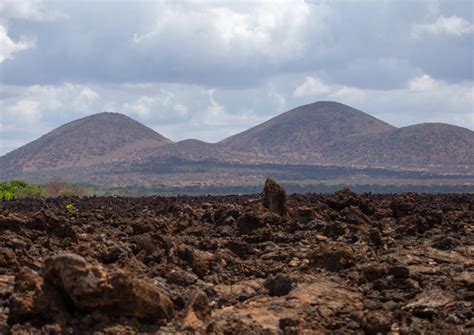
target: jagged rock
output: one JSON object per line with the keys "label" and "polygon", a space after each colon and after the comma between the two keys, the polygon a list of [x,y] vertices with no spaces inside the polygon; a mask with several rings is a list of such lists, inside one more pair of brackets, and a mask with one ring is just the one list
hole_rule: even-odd
{"label": "jagged rock", "polygon": [[416,207],[416,205],[413,199],[413,194],[411,193],[407,193],[400,197],[395,199],[391,201],[390,206],[392,210],[394,218],[398,218],[409,215],[413,213]]}
{"label": "jagged rock", "polygon": [[283,296],[288,294],[292,290],[293,286],[293,281],[291,277],[284,274],[280,273],[274,276],[270,275],[263,284],[268,289],[270,296]]}
{"label": "jagged rock", "polygon": [[213,287],[213,290],[217,296],[219,304],[226,304],[231,303],[242,302],[254,297],[258,295],[262,285],[263,279],[251,279],[253,280],[243,281],[239,283],[231,285],[217,285]]}
{"label": "jagged rock", "polygon": [[[258,195],[193,197],[186,196],[133,198],[107,197],[74,199],[77,210],[73,213],[65,208],[70,199],[19,199],[0,203],[0,217],[9,217],[0,224],[0,334],[130,334],[139,333],[168,334],[270,334],[385,333],[392,334],[428,333],[471,334],[474,284],[472,250],[472,230],[474,197],[461,194],[409,195],[416,207],[396,219],[389,203],[403,196],[375,194],[358,195],[345,190],[337,196],[322,194],[293,195],[288,198],[288,215],[280,215],[264,207]],[[152,311],[157,301],[154,297],[156,289],[172,301],[168,306],[176,311],[166,324]],[[67,257],[60,262],[56,258],[47,268],[43,261],[50,256],[65,251],[79,254],[85,258]],[[367,204],[376,209],[372,214],[362,209]],[[278,289],[292,286],[288,294]],[[278,278],[287,275],[288,283]],[[248,218],[257,218],[254,225]]]}
{"label": "jagged rock", "polygon": [[435,248],[441,250],[450,250],[454,248],[454,247],[458,245],[458,242],[454,239],[444,235],[442,235],[434,238],[432,245]]}
{"label": "jagged rock", "polygon": [[351,266],[354,264],[353,259],[353,252],[351,248],[345,244],[334,242],[335,243],[330,243],[320,246],[315,252],[312,261],[313,264],[319,267],[325,268],[330,271],[336,272],[342,270]]}
{"label": "jagged rock", "polygon": [[277,183],[271,179],[267,179],[265,183],[264,192],[263,203],[264,207],[268,208],[271,211],[280,215],[286,215],[288,212],[286,191]]}
{"label": "jagged rock", "polygon": [[88,263],[80,256],[73,254],[63,254],[46,259],[42,273],[45,279],[61,292],[75,307],[81,310],[101,310],[122,315],[127,315],[149,320],[170,319],[174,313],[173,304],[169,297],[152,284],[136,279],[130,274],[122,270],[116,270],[108,269],[101,265]]}
{"label": "jagged rock", "polygon": [[381,235],[380,230],[376,228],[371,228],[369,231],[369,239],[372,244],[377,247],[381,247],[383,244],[382,238]]}
{"label": "jagged rock", "polygon": [[11,310],[9,318],[10,322],[24,321],[39,316],[56,319],[58,314],[67,315],[66,304],[71,309],[86,312],[100,311],[111,314],[131,316],[152,321],[171,318],[174,313],[173,304],[169,297],[152,284],[134,278],[126,271],[109,269],[99,264],[92,264],[87,262],[80,256],[73,254],[63,254],[45,259],[41,276],[24,268],[16,278],[15,287],[10,306]]}
{"label": "jagged rock", "polygon": [[7,213],[9,214],[4,214],[0,215],[0,231],[7,230],[15,231],[19,231],[25,224],[28,220],[25,217],[11,213]]}
{"label": "jagged rock", "polygon": [[386,311],[382,312],[378,311],[371,311],[366,313],[360,321],[361,326],[365,333],[369,335],[383,334],[387,334],[391,329],[392,321],[392,316]]}
{"label": "jagged rock", "polygon": [[8,270],[11,272],[17,271],[19,266],[14,250],[13,250],[9,248],[0,248],[0,274],[6,274]]}
{"label": "jagged rock", "polygon": [[0,275],[0,299],[4,298],[8,298],[13,292],[13,291],[15,276],[9,275]]}
{"label": "jagged rock", "polygon": [[171,270],[166,277],[166,281],[171,284],[174,284],[185,287],[192,285],[198,280],[197,276],[191,273],[182,270],[178,268],[179,269]]}
{"label": "jagged rock", "polygon": [[356,225],[369,224],[371,223],[371,220],[358,208],[360,207],[352,206],[348,206],[341,211],[341,214],[344,216],[345,222]]}
{"label": "jagged rock", "polygon": [[454,303],[455,298],[448,293],[442,290],[436,289],[434,290],[427,290],[421,293],[417,296],[409,303],[404,307],[404,309],[412,312],[412,314],[418,317],[431,319],[437,312],[440,309],[444,306],[449,305]]}
{"label": "jagged rock", "polygon": [[211,307],[209,303],[207,295],[201,290],[198,289],[192,292],[186,307],[185,316],[182,325],[183,328],[187,330],[198,331],[202,331],[205,325],[205,321],[211,316]]}
{"label": "jagged rock", "polygon": [[263,227],[265,224],[260,216],[253,212],[246,212],[241,216],[237,222],[238,227],[242,234],[248,234],[252,232],[254,230]]}
{"label": "jagged rock", "polygon": [[341,210],[347,207],[352,206],[357,206],[365,215],[370,214],[374,212],[373,206],[368,198],[364,196],[359,196],[348,188],[347,187],[342,189],[335,193],[336,197],[335,199],[330,199],[326,202],[330,207],[334,209]]}
{"label": "jagged rock", "polygon": [[24,322],[39,317],[47,320],[64,321],[70,317],[63,298],[59,292],[42,278],[39,274],[27,268],[22,268],[15,278],[14,291],[11,296],[9,304],[10,312],[8,316],[8,323],[12,325],[19,322]]}

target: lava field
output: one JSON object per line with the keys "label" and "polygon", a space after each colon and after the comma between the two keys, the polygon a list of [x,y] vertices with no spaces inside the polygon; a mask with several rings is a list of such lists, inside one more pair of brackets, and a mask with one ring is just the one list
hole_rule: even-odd
{"label": "lava field", "polygon": [[0,202],[0,333],[23,334],[350,334],[474,334],[474,196],[465,194],[424,195],[411,193],[388,195],[356,194],[345,188],[333,195],[286,195],[284,189],[269,179],[262,194],[237,196],[121,198],[105,197],[27,199]]}

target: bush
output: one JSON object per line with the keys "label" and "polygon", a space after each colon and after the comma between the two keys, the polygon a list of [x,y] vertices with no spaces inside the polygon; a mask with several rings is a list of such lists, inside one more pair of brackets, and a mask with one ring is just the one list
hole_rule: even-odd
{"label": "bush", "polygon": [[25,181],[21,180],[13,180],[9,182],[0,182],[0,200],[11,200],[16,198],[39,197],[44,197],[48,195],[48,194],[44,188],[38,185],[30,184]]}
{"label": "bush", "polygon": [[76,184],[72,184],[61,180],[55,180],[57,181],[52,181],[46,184],[45,187],[49,196],[54,197],[82,197],[88,195],[88,190]]}

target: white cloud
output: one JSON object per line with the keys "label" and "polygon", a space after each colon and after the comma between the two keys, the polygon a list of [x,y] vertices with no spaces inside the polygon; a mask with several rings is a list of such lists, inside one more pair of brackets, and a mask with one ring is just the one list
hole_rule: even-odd
{"label": "white cloud", "polygon": [[62,85],[36,85],[25,87],[10,86],[4,85],[0,87],[5,96],[0,101],[0,105],[6,112],[2,113],[2,117],[12,123],[20,124],[24,121],[32,120],[37,123],[43,121],[45,114],[47,119],[56,119],[66,121],[70,121],[69,117],[77,118],[87,114],[101,112],[102,102],[98,93],[89,86],[67,83]]}
{"label": "white cloud", "polygon": [[443,16],[439,16],[435,22],[429,23],[415,24],[412,29],[412,37],[418,38],[424,35],[442,35],[440,34],[459,36],[472,33],[474,32],[474,25],[462,17],[454,16],[447,17]]}
{"label": "white cloud", "polygon": [[44,1],[40,0],[2,0],[0,3],[0,18],[4,20],[13,19],[21,19],[42,21],[47,20],[53,20],[61,17],[65,17],[65,15],[56,11],[47,10]]}
{"label": "white cloud", "polygon": [[184,116],[188,114],[188,108],[184,105],[178,103],[174,105],[174,110],[178,116]]}
{"label": "white cloud", "polygon": [[19,100],[12,105],[7,108],[5,113],[2,115],[4,119],[12,121],[15,120],[19,123],[33,125],[40,121],[41,115],[39,108],[39,103],[35,101],[31,100]]}
{"label": "white cloud", "polygon": [[8,35],[7,27],[0,24],[0,63],[4,62],[7,59],[11,58],[14,53],[28,49],[34,47],[35,41],[31,39],[23,38],[16,42],[11,39]]}
{"label": "white cloud", "polygon": [[[150,90],[154,91],[154,95],[144,95],[137,98],[134,103],[125,102],[121,108],[116,111],[139,117],[144,120],[152,118],[157,118],[163,120],[171,119],[175,117],[182,117],[186,116],[188,112],[188,108],[177,100],[172,92],[163,89],[155,90],[153,89],[153,85],[134,85],[132,89],[137,90]],[[125,87],[129,87],[129,85],[125,83]]]}
{"label": "white cloud", "polygon": [[312,5],[302,0],[289,2],[259,2],[249,5],[223,2],[161,3],[156,4],[156,14],[154,25],[147,30],[135,33],[132,40],[136,47],[147,49],[160,47],[171,36],[186,43],[185,48],[197,51],[189,53],[195,59],[207,55],[222,56],[228,52],[235,58],[246,58],[266,57],[273,60],[292,59],[304,51],[305,41],[303,32],[308,26]]}
{"label": "white cloud", "polygon": [[74,110],[81,111],[85,113],[90,113],[92,108],[94,105],[100,98],[99,94],[95,91],[88,87],[84,87],[74,98],[71,103]]}
{"label": "white cloud", "polygon": [[313,76],[306,76],[302,84],[296,87],[293,93],[294,97],[311,97],[315,99],[321,99],[344,100],[357,101],[365,98],[364,90],[355,87],[340,85],[329,85],[323,82],[320,78]]}
{"label": "white cloud", "polygon": [[432,78],[428,75],[424,74],[413,79],[408,82],[408,87],[410,90],[417,91],[421,91],[432,90],[438,87],[438,83]]}
{"label": "white cloud", "polygon": [[344,86],[337,86],[328,96],[331,100],[342,101],[351,101],[352,103],[364,101],[364,98],[365,100],[367,96],[365,90],[356,87]]}
{"label": "white cloud", "polygon": [[294,95],[298,97],[309,96],[317,96],[322,95],[329,92],[332,89],[328,85],[324,84],[319,78],[311,76],[307,76],[302,84],[295,89]]}
{"label": "white cloud", "polygon": [[123,105],[123,111],[128,114],[130,113],[139,117],[143,119],[146,119],[150,117],[152,111],[151,109],[153,105],[157,102],[157,98],[155,98],[147,96],[143,96],[139,98],[138,98],[135,103],[132,104],[126,103]]}
{"label": "white cloud", "polygon": [[274,102],[275,106],[276,104],[277,111],[282,112],[283,112],[286,105],[286,100],[284,96],[277,92],[272,89],[268,94],[269,98],[271,98]]}
{"label": "white cloud", "polygon": [[[333,100],[357,107],[371,114],[397,126],[405,126],[416,123],[425,122],[441,122],[454,124],[472,129],[474,128],[474,82],[470,81],[459,83],[451,83],[434,79],[428,75],[423,74],[408,81],[405,87],[385,90],[363,89],[357,87],[340,85],[328,85],[316,77],[306,76],[301,84],[297,86],[293,96],[303,98],[308,102],[319,100]],[[321,94],[319,90],[303,89],[297,90],[306,84],[316,82],[318,86],[325,87],[325,93]]]}
{"label": "white cloud", "polygon": [[219,122],[221,122],[222,117],[225,116],[225,113],[223,105],[222,105],[217,102],[216,101],[214,97],[215,90],[213,89],[209,89],[211,90],[207,90],[208,95],[210,104],[207,110],[207,120],[206,120],[208,124],[219,124]]}

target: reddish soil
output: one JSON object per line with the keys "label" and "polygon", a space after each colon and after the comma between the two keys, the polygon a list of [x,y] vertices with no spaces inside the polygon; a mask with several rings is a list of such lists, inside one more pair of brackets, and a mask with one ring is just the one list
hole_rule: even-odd
{"label": "reddish soil", "polygon": [[78,199],[27,199],[0,203],[0,333],[89,334],[144,333],[171,334],[319,334],[324,333],[387,334],[474,334],[473,304],[474,295],[474,197],[467,195],[356,195],[345,189],[334,195],[293,195],[287,198],[277,184],[268,183],[265,195],[213,197],[137,198],[93,197]]}

